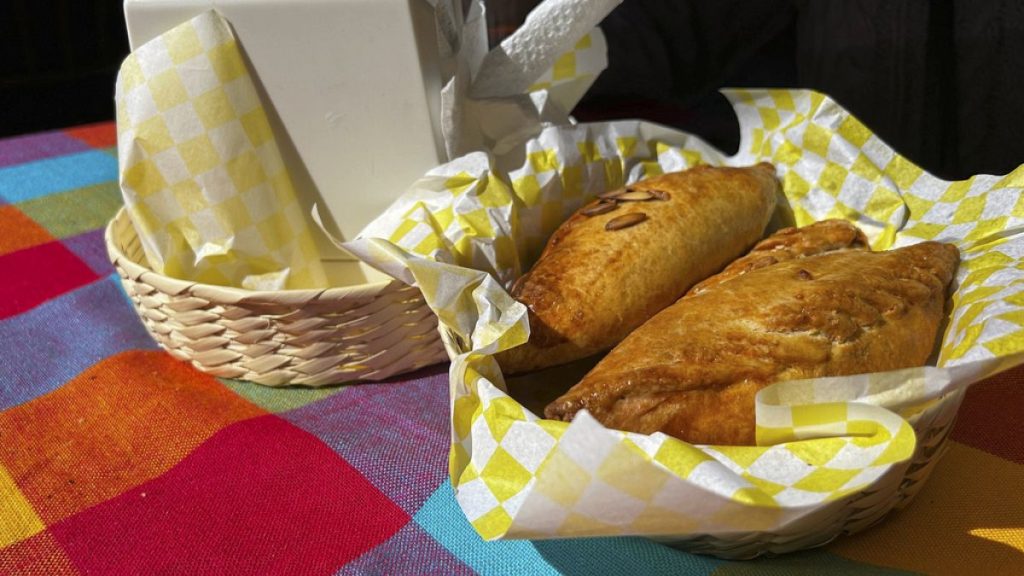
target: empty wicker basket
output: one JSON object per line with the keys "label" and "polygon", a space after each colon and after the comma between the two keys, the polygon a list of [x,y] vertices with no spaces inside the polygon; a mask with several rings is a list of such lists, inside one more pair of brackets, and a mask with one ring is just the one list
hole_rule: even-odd
{"label": "empty wicker basket", "polygon": [[448,359],[437,331],[437,321],[417,289],[393,280],[327,289],[259,291],[194,283],[164,276],[147,268],[140,241],[123,208],[106,227],[105,239],[109,255],[136,310],[150,334],[169,353],[214,376],[243,379],[267,385],[321,385],[364,380],[375,381]]}

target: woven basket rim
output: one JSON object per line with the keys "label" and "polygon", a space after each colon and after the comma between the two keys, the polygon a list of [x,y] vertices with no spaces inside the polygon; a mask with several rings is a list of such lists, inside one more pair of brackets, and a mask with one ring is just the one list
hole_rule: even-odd
{"label": "woven basket rim", "polygon": [[[177,293],[188,291],[200,291],[211,300],[233,303],[243,301],[251,303],[264,302],[279,304],[283,301],[303,301],[341,299],[357,296],[371,296],[379,293],[396,284],[405,285],[394,279],[353,285],[322,288],[273,290],[252,290],[236,287],[207,284],[185,280],[164,275],[153,270],[146,265],[128,258],[121,249],[123,239],[115,238],[115,226],[118,221],[128,218],[126,209],[122,206],[106,226],[104,237],[109,259],[113,265],[123,267],[129,275],[145,283],[159,285],[168,292]],[[131,234],[136,234],[134,226],[127,220],[125,229]]]}

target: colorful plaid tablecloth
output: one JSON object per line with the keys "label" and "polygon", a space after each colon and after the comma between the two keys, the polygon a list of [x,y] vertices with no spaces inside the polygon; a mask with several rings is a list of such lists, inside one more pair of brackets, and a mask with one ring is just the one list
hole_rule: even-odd
{"label": "colorful plaid tablecloth", "polygon": [[914,503],[871,530],[811,551],[747,562],[729,562],[689,554],[640,538],[606,538],[585,540],[482,542],[461,514],[447,479],[448,413],[446,366],[438,366],[384,383],[316,389],[273,389],[206,376],[159,350],[137,320],[106,257],[102,228],[120,205],[112,123],[0,140],[0,574],[277,574],[861,574],[1024,574],[1024,368],[974,386],[963,407],[950,450]]}

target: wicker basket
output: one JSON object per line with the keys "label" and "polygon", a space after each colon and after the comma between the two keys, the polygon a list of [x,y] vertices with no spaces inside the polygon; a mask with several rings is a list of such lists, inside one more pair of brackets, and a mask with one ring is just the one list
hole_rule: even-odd
{"label": "wicker basket", "polygon": [[[377,380],[448,359],[438,333],[436,319],[416,289],[394,281],[323,290],[299,290],[261,292],[192,283],[163,276],[137,263],[143,259],[142,248],[126,214],[122,209],[106,228],[106,241],[109,254],[141,319],[154,338],[173,355],[215,376],[245,379],[268,385],[304,384],[312,386],[358,380]],[[687,551],[731,559],[742,559],[779,554],[824,545],[842,535],[858,532],[882,520],[890,512],[910,504],[947,448],[947,441],[965,392],[961,387],[910,419],[917,435],[917,448],[903,475],[889,473],[865,491],[831,502],[800,522],[795,530],[698,536],[664,543]]]}
{"label": "wicker basket", "polygon": [[267,385],[318,385],[377,380],[449,359],[438,335],[437,321],[417,289],[392,280],[328,289],[257,291],[201,284],[162,276],[139,263],[145,260],[140,242],[123,208],[107,226],[105,237],[108,253],[136,310],[152,337],[172,355],[214,376],[243,379]]}
{"label": "wicker basket", "polygon": [[890,512],[907,506],[922,488],[934,467],[948,448],[947,441],[965,392],[964,387],[946,395],[930,407],[908,419],[917,434],[917,445],[908,467],[901,476],[898,469],[884,476],[866,490],[830,503],[798,522],[796,529],[787,531],[738,533],[728,536],[702,536],[665,542],[672,546],[689,552],[705,554],[727,559],[748,559],[765,555],[775,555],[825,545],[842,535],[856,533],[878,523]]}

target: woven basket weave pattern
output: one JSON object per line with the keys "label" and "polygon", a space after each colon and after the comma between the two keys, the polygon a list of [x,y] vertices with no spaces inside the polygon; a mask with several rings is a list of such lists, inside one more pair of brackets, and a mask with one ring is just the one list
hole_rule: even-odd
{"label": "woven basket weave pattern", "polygon": [[142,247],[124,209],[117,214],[105,231],[108,253],[139,316],[154,339],[171,354],[214,376],[243,379],[267,385],[304,385],[315,386],[363,380],[379,380],[448,359],[437,331],[437,321],[417,289],[395,281],[332,289],[259,292],[189,282],[163,276],[139,264],[145,260]]}
{"label": "woven basket weave pattern", "polygon": [[945,396],[935,404],[909,420],[917,435],[917,447],[909,465],[903,475],[890,473],[884,476],[867,490],[825,505],[798,523],[800,529],[790,531],[741,533],[729,537],[715,536],[702,536],[668,542],[673,546],[683,550],[730,559],[748,559],[764,555],[775,555],[827,544],[843,534],[853,534],[880,522],[890,511],[907,506],[921,489],[935,466],[948,448],[947,441],[965,392],[960,389]]}

